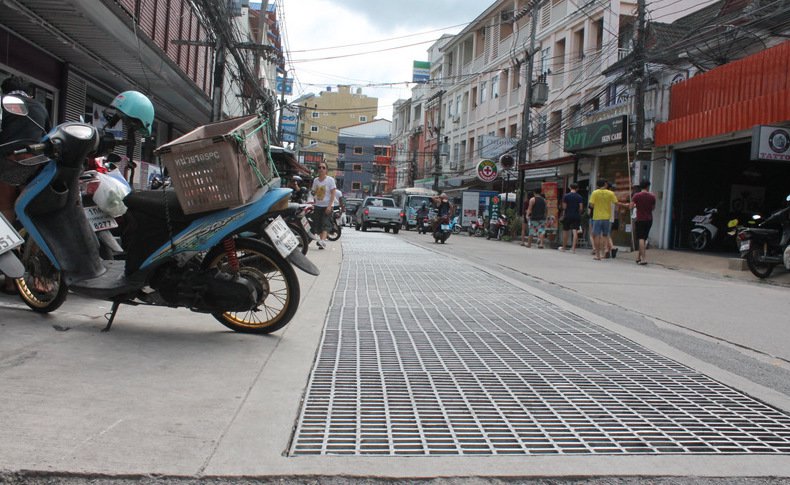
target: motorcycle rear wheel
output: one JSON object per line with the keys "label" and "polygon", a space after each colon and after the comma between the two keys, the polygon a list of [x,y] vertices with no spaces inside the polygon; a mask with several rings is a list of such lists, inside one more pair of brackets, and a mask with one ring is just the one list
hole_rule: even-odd
{"label": "motorcycle rear wheel", "polygon": [[47,257],[25,231],[21,229],[20,234],[25,241],[19,249],[20,258],[25,268],[25,273],[23,277],[15,280],[15,284],[19,295],[22,300],[29,308],[38,313],[49,313],[58,309],[66,300],[68,293],[68,289],[62,273],[54,267]]}
{"label": "motorcycle rear wheel", "polygon": [[[267,334],[283,328],[293,317],[297,310],[300,299],[300,290],[298,278],[291,264],[286,260],[272,247],[260,241],[244,238],[236,239],[236,254],[239,260],[241,276],[253,281],[260,293],[257,306],[245,312],[216,312],[212,314],[220,323],[237,332],[260,334]],[[218,245],[211,250],[204,260],[204,268],[218,267],[227,272],[227,256],[222,246]]]}
{"label": "motorcycle rear wheel", "polygon": [[768,255],[764,248],[758,247],[754,248],[750,249],[746,256],[747,265],[752,273],[757,277],[761,279],[769,278],[776,264],[772,263],[767,263],[759,261],[759,257]]}

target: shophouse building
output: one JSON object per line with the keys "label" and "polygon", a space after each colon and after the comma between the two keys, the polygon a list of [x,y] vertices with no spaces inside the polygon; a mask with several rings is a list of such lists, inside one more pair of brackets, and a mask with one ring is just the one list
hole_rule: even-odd
{"label": "shophouse building", "polygon": [[[438,58],[432,60],[432,68],[439,63],[438,72],[432,71],[431,89],[426,95],[430,101],[441,92],[441,119],[426,107],[425,139],[429,152],[433,142],[430,136],[440,130],[440,188],[450,192],[459,192],[472,187],[508,192],[526,191],[545,182],[556,182],[561,191],[572,182],[580,183],[582,194],[588,195],[591,182],[599,173],[617,183],[619,190],[629,191],[632,183],[625,166],[628,155],[624,137],[593,152],[580,154],[566,149],[565,138],[567,130],[604,121],[629,126],[627,96],[610,86],[602,73],[632,51],[636,2],[598,1],[585,3],[582,9],[570,0],[549,0],[537,2],[522,0],[501,0],[492,4],[463,30],[441,46]],[[500,179],[484,185],[476,177],[477,166],[484,159],[498,160],[502,154],[517,155],[521,143],[527,152],[517,170],[500,170]],[[668,22],[701,6],[690,0],[665,0],[651,4]],[[528,76],[533,83],[528,129],[523,130]],[[532,14],[535,18],[533,72],[528,73],[528,49],[532,42]]]}
{"label": "shophouse building", "polygon": [[391,154],[391,141],[390,137],[392,121],[380,119],[340,129],[337,139],[337,154],[338,172],[344,175],[337,179],[337,184],[346,197],[362,197],[373,194],[384,194],[395,188],[396,180],[396,171]]}
{"label": "shophouse building", "polygon": [[374,120],[378,109],[378,99],[363,94],[360,87],[353,92],[351,86],[341,85],[336,88],[329,87],[318,95],[306,95],[299,99],[299,124],[297,142],[301,161],[313,169],[318,161],[325,161],[328,165],[329,173],[336,178],[343,178],[342,169],[338,172],[338,149],[337,140],[341,129]]}

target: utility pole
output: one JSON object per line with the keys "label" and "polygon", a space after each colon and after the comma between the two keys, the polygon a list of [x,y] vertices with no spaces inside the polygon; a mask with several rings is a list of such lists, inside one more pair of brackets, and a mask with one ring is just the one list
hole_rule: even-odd
{"label": "utility pole", "polygon": [[445,91],[441,90],[429,99],[429,102],[437,97],[438,97],[438,114],[436,131],[437,143],[434,153],[434,177],[433,190],[437,192],[439,191],[439,178],[442,172],[441,157],[441,134],[442,112],[442,97]]}
{"label": "utility pole", "polygon": [[215,51],[215,63],[213,75],[213,82],[214,86],[212,96],[212,105],[211,122],[219,121],[222,117],[222,103],[224,78],[225,64],[225,49],[221,37],[217,37]]}
{"label": "utility pole", "polygon": [[636,119],[635,130],[635,153],[638,153],[643,148],[644,142],[645,117],[644,100],[645,85],[646,81],[645,76],[645,40],[646,30],[645,19],[646,9],[645,0],[638,0],[637,5],[637,23],[635,35],[634,57],[635,103],[635,115]]}
{"label": "utility pole", "polygon": [[519,142],[518,157],[518,173],[519,179],[518,188],[518,198],[517,202],[519,215],[523,215],[524,184],[525,170],[521,167],[527,162],[527,150],[531,148],[531,132],[530,128],[531,118],[531,110],[533,90],[533,83],[532,79],[534,67],[534,62],[537,22],[541,0],[535,0],[532,5],[532,12],[529,50],[525,53],[527,65],[526,82],[526,91],[522,123],[521,138]]}
{"label": "utility pole", "polygon": [[283,140],[283,127],[282,127],[285,104],[285,96],[287,81],[287,70],[284,70],[281,88],[280,108],[279,113],[277,137],[278,142],[282,145],[284,145]]}

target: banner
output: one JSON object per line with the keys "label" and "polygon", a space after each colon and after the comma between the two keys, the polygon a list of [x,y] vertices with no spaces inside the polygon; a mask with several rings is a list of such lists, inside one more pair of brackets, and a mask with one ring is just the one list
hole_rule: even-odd
{"label": "banner", "polygon": [[546,216],[546,229],[556,229],[557,227],[559,201],[558,196],[558,182],[543,182],[541,185],[541,190],[546,203],[546,208],[547,212]]}

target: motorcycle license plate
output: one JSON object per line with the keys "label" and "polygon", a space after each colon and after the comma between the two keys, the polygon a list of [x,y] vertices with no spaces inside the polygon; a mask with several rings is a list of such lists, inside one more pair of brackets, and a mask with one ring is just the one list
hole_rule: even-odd
{"label": "motorcycle license plate", "polygon": [[291,231],[280,215],[265,228],[265,231],[281,256],[286,257],[296,248],[297,248],[299,243],[296,237]]}
{"label": "motorcycle license plate", "polygon": [[309,221],[308,220],[305,216],[300,217],[302,226],[310,237],[315,240],[319,237],[312,233],[312,228]]}
{"label": "motorcycle license plate", "polygon": [[0,216],[0,254],[5,253],[22,244],[23,240],[19,234],[1,213]]}
{"label": "motorcycle license plate", "polygon": [[85,214],[94,231],[95,232],[117,228],[118,224],[114,218],[104,212],[98,206],[93,206],[89,207],[84,207]]}
{"label": "motorcycle license plate", "polygon": [[740,251],[748,251],[750,248],[750,241],[746,240],[741,242],[739,247]]}
{"label": "motorcycle license plate", "polygon": [[446,231],[450,230],[450,228],[448,224],[442,224],[441,226],[441,230]]}
{"label": "motorcycle license plate", "polygon": [[692,220],[693,223],[701,223],[706,221],[706,216],[704,215],[696,215]]}

